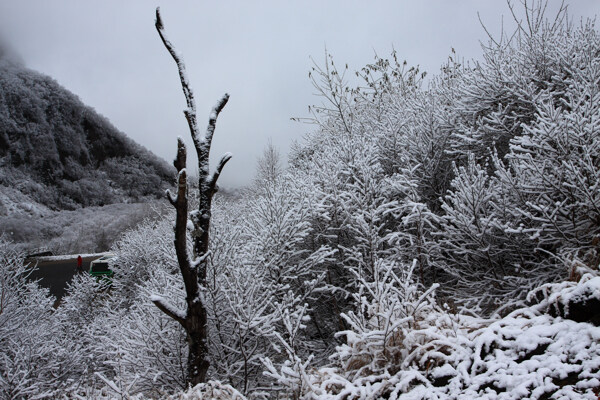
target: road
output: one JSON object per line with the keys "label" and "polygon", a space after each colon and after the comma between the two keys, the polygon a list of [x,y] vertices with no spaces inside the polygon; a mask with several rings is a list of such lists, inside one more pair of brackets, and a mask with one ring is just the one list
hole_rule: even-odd
{"label": "road", "polygon": [[[50,289],[50,293],[59,301],[65,293],[67,285],[75,274],[77,267],[77,257],[76,255],[71,259],[65,260],[39,261],[36,268],[29,277],[33,280],[39,280],[40,285]],[[89,265],[91,261],[100,257],[102,255],[94,255],[96,256],[83,257],[83,271],[89,270]],[[35,260],[31,266],[35,265]]]}

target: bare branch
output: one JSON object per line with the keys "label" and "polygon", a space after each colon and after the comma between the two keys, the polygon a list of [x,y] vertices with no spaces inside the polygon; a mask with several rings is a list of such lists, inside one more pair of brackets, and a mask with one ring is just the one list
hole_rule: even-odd
{"label": "bare branch", "polygon": [[219,115],[227,103],[229,99],[229,94],[226,93],[217,103],[214,107],[211,113],[209,119],[209,123],[205,135],[205,140],[209,149],[211,144],[213,135],[216,127],[216,122]]}
{"label": "bare branch", "polygon": [[165,193],[170,204],[176,207],[177,200],[177,196],[173,195],[169,189],[168,188],[165,192]]}
{"label": "bare branch", "polygon": [[185,316],[181,315],[181,313],[177,311],[177,309],[169,303],[161,296],[151,296],[151,301],[162,311],[168,316],[172,318],[181,324],[185,329]]}
{"label": "bare branch", "polygon": [[177,53],[173,45],[168,39],[164,30],[164,26],[160,14],[160,8],[158,6],[156,12],[156,19],[155,26],[163,43],[177,64],[182,87],[186,100],[187,108],[184,113],[190,129],[191,134],[195,144],[199,141],[198,134],[196,112],[196,107],[193,92],[191,89],[186,73],[185,66],[181,57]]}
{"label": "bare branch", "polygon": [[[492,34],[491,34],[482,20],[479,12],[478,10],[477,14],[479,22],[481,26],[484,30],[490,41],[492,41],[496,46],[500,47],[500,44],[495,39]],[[502,35],[501,33],[501,37],[502,39]]]}
{"label": "bare branch", "polygon": [[[524,37],[529,37],[523,26],[522,20],[518,18],[513,4],[509,1],[507,1],[507,4],[509,8],[511,14],[514,21],[517,25],[517,29],[516,32],[521,32],[526,36]],[[525,3],[525,8],[527,8],[526,4]]]}
{"label": "bare branch", "polygon": [[186,161],[187,153],[185,144],[182,138],[178,136],[177,148],[177,152],[175,160],[173,162],[174,167],[175,167],[178,172],[185,168],[186,166]]}
{"label": "bare branch", "polygon": [[225,165],[233,156],[231,153],[225,153],[222,157],[217,166],[215,171],[212,176],[209,187],[210,187],[210,191],[213,195],[216,191],[216,184],[219,177],[223,168]]}
{"label": "bare branch", "polygon": [[212,253],[210,250],[201,256],[194,259],[191,264],[192,268],[196,268],[201,264],[205,262],[208,258],[208,257],[212,255]]}

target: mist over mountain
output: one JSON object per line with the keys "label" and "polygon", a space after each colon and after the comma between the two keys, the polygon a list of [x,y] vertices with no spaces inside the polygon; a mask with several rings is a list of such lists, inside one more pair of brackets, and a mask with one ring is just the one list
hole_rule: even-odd
{"label": "mist over mountain", "polygon": [[120,132],[105,118],[86,105],[75,95],[59,85],[54,79],[26,68],[7,46],[0,44],[0,215],[9,215],[22,212],[34,214],[41,209],[59,210],[119,203],[137,202],[160,197],[171,183],[174,171],[167,163]]}

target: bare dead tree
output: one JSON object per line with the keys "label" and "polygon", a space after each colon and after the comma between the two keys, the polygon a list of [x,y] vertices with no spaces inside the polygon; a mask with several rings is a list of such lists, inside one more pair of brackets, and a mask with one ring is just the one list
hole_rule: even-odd
{"label": "bare dead tree", "polygon": [[210,114],[208,126],[203,136],[199,134],[197,123],[195,100],[187,78],[183,62],[166,36],[158,7],[155,26],[165,46],[177,64],[182,87],[187,103],[187,107],[184,112],[198,157],[198,194],[199,202],[198,209],[191,212],[189,218],[192,224],[191,232],[193,244],[193,253],[189,254],[186,243],[186,235],[188,227],[188,191],[186,167],[186,146],[179,136],[177,154],[174,165],[177,170],[177,192],[175,196],[169,191],[167,193],[168,199],[176,210],[175,238],[174,242],[179,266],[185,287],[187,308],[186,312],[178,310],[164,298],[157,296],[152,296],[152,301],[159,309],[182,325],[186,332],[189,349],[187,365],[188,383],[194,385],[204,382],[209,365],[207,337],[208,333],[206,308],[204,302],[203,293],[206,286],[206,276],[207,258],[209,254],[209,230],[211,214],[211,204],[213,196],[217,190],[217,181],[224,166],[233,157],[227,152],[221,159],[212,175],[209,174],[209,155],[217,118],[229,99],[229,95],[225,94],[217,103]]}

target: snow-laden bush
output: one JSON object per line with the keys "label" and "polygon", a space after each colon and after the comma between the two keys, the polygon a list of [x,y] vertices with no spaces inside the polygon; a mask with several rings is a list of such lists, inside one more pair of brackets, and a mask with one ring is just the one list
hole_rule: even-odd
{"label": "snow-laden bush", "polygon": [[537,103],[535,118],[532,123],[524,127],[523,135],[511,141],[511,152],[507,157],[511,175],[505,175],[506,182],[522,195],[522,202],[516,205],[522,220],[527,222],[525,231],[538,240],[542,248],[585,252],[593,246],[593,241],[600,237],[600,160],[598,156],[600,145],[600,89],[597,84],[600,77],[600,57],[589,54],[600,47],[600,37],[582,28],[577,36],[588,42],[573,57],[577,67],[568,69],[570,75],[564,79],[565,93],[558,101],[550,93],[542,93]]}
{"label": "snow-laden bush", "polygon": [[13,244],[0,237],[0,397],[5,398],[57,397],[62,392],[76,386],[79,382],[84,356],[79,345],[71,340],[67,326],[60,323],[55,316],[52,306],[54,299],[49,294],[47,289],[40,288],[36,282],[31,282],[28,278],[33,266],[24,262],[24,256],[13,250]]}
{"label": "snow-laden bush", "polygon": [[377,259],[373,282],[359,277],[358,291],[352,296],[358,309],[342,314],[349,326],[349,330],[341,331],[336,335],[345,337],[346,344],[338,347],[336,357],[345,370],[352,371],[355,376],[371,376],[391,365],[401,365],[414,349],[406,346],[405,338],[412,336],[413,331],[419,330],[423,322],[427,323],[427,315],[439,310],[432,295],[437,285],[424,292],[420,291],[412,276],[416,262],[407,270],[399,270],[396,265]]}
{"label": "snow-laden bush", "polygon": [[[420,289],[412,276],[416,263],[402,269],[397,265],[378,259],[375,264],[376,270],[371,280],[357,276],[359,290],[353,295],[357,309],[342,314],[350,329],[339,332],[338,336],[345,339],[345,344],[338,346],[331,359],[331,365],[317,370],[309,365],[310,359],[300,360],[292,350],[287,350],[289,361],[278,370],[266,360],[267,374],[277,380],[278,384],[287,389],[288,396],[295,398],[326,398],[330,394],[335,394],[336,398],[368,398],[374,398],[394,392],[398,384],[403,388],[417,380],[426,380],[426,374],[418,372],[418,368],[434,370],[461,355],[456,353],[457,347],[447,340],[448,336],[458,337],[458,322],[454,320],[437,305],[434,298],[435,285],[425,291]],[[416,372],[408,378],[403,371],[412,366],[416,366]]]}
{"label": "snow-laden bush", "polygon": [[105,310],[112,313],[106,320],[102,334],[97,337],[97,350],[99,355],[104,357],[103,363],[107,370],[106,375],[122,388],[126,388],[129,394],[141,393],[150,397],[162,397],[180,391],[186,387],[185,373],[187,350],[185,334],[177,323],[160,312],[151,302],[151,296],[161,295],[167,297],[175,304],[180,304],[183,300],[178,280],[172,275],[166,274],[162,271],[156,271],[139,287],[140,293],[129,309]]}
{"label": "snow-laden bush", "polygon": [[[294,309],[306,302],[318,304],[318,290],[323,284],[323,264],[329,261],[333,252],[325,246],[308,246],[312,232],[311,223],[313,206],[310,202],[310,196],[302,191],[301,182],[295,182],[282,172],[275,173],[277,168],[265,168],[275,160],[266,158],[258,162],[265,170],[257,176],[253,189],[246,192],[246,198],[231,203],[220,199],[215,205],[211,227],[211,253],[208,270],[207,304],[210,324],[211,376],[227,382],[249,397],[264,398],[265,378],[261,373],[263,367],[260,358],[271,357],[278,362],[280,358],[271,344],[276,341],[276,333],[284,329],[284,314],[286,309]],[[304,355],[315,349],[316,338],[304,334],[298,344]]]}
{"label": "snow-laden bush", "polygon": [[112,251],[117,255],[117,259],[112,268],[118,278],[114,280],[113,290],[125,301],[136,296],[140,283],[147,281],[153,272],[160,269],[176,273],[177,263],[172,238],[172,219],[170,215],[154,220],[148,219],[123,235],[113,246]]}
{"label": "snow-laden bush", "polygon": [[117,256],[116,262],[112,267],[115,272],[109,296],[97,315],[97,356],[103,359],[101,374],[130,395],[140,393],[146,396],[165,396],[185,388],[185,370],[187,351],[184,332],[176,322],[165,315],[153,305],[151,300],[153,296],[167,297],[174,306],[182,306],[184,299],[183,287],[177,276],[176,258],[172,240],[172,223],[168,217],[156,220],[148,220],[122,237],[113,249]]}
{"label": "snow-laden bush", "polygon": [[211,380],[209,381],[195,386],[180,394],[170,396],[167,400],[242,400],[246,400],[246,398],[232,386],[216,381]]}
{"label": "snow-laden bush", "polygon": [[352,332],[342,332],[346,337],[346,344],[338,347],[332,358],[332,365],[315,369],[305,369],[304,382],[305,391],[297,398],[312,399],[462,399],[466,398],[501,399],[545,398],[578,399],[596,399],[600,388],[600,327],[587,323],[546,314],[555,303],[595,301],[600,297],[600,285],[596,274],[586,274],[578,281],[544,286],[545,298],[540,304],[515,310],[506,317],[487,319],[451,313],[438,307],[417,291],[415,286],[389,280],[383,286],[383,292],[414,293],[408,310],[421,309],[411,318],[402,317],[404,313],[393,314],[389,305],[396,296],[386,296],[385,301],[375,301],[376,295],[364,296],[363,317],[353,316],[352,321],[384,321],[384,325],[372,323],[366,330],[364,322],[355,322]]}

